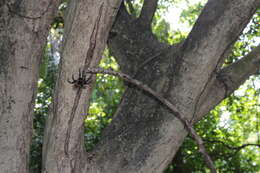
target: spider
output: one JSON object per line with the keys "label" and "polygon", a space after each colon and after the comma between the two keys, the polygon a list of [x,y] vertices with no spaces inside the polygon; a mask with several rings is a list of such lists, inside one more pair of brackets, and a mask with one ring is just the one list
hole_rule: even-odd
{"label": "spider", "polygon": [[79,70],[79,74],[77,79],[76,80],[73,74],[72,75],[72,81],[68,80],[67,79],[68,83],[73,84],[74,87],[77,88],[81,88],[85,89],[87,87],[85,86],[91,83],[91,76],[87,77],[85,71],[80,69]]}

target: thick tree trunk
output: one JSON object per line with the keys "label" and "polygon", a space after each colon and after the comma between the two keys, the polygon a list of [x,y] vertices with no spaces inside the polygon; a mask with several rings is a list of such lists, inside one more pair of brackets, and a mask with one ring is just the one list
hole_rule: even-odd
{"label": "thick tree trunk", "polygon": [[40,61],[48,34],[48,30],[55,12],[58,6],[59,2],[58,0],[43,0],[39,2],[34,0],[20,1],[17,0],[7,1],[0,0],[0,172],[7,173],[28,173],[28,163],[31,135],[33,111],[36,91],[37,87],[38,74]]}
{"label": "thick tree trunk", "polygon": [[111,1],[103,0],[74,0],[69,3],[65,24],[65,38],[63,41],[63,48],[59,70],[59,74],[55,89],[54,100],[51,111],[50,112],[45,130],[43,154],[43,172],[52,173],[80,173],[86,172],[91,167],[84,146],[84,120],[86,116],[86,110],[88,106],[88,101],[91,95],[91,86],[87,85],[85,89],[76,87],[66,81],[74,74],[75,78],[78,78],[79,69],[83,70],[84,67],[92,67],[96,66],[101,58],[107,40],[108,34],[120,4],[120,0]]}
{"label": "thick tree trunk", "polygon": [[[62,56],[58,80],[56,86],[53,104],[49,116],[45,131],[43,155],[43,173],[100,172],[162,172],[172,159],[181,144],[187,133],[182,124],[172,113],[151,96],[131,86],[128,89],[111,125],[107,128],[100,143],[91,154],[84,151],[83,128],[86,110],[91,92],[90,84],[85,89],[73,86],[66,81],[74,74],[77,79],[79,68],[94,67],[99,61],[105,45],[110,28],[121,0],[110,1],[106,0],[71,0],[67,14]],[[157,0],[146,1],[139,19],[133,19],[126,11],[122,11],[111,35],[109,46],[117,59],[123,72],[127,73],[142,81],[167,98],[177,107],[179,112],[191,121],[199,119],[213,106],[231,92],[249,76],[259,69],[259,48],[237,63],[223,70],[219,68],[231,46],[247,23],[259,4],[259,0],[209,0],[191,33],[184,42],[174,46],[170,46],[159,42],[150,31],[149,26],[156,8]],[[0,0],[0,114],[0,172],[17,172],[24,173],[28,172],[28,156],[31,136],[32,116],[39,69],[40,59],[52,17],[60,1],[54,0],[37,2],[33,0],[17,1],[13,0],[9,1]],[[235,76],[234,70],[238,66],[246,66],[254,67],[244,72],[242,78]],[[224,79],[230,83],[224,83],[216,78],[219,73],[233,80]],[[220,97],[206,98],[212,94],[211,88],[222,94]],[[257,63],[252,63],[251,57],[255,58]]]}
{"label": "thick tree trunk", "polygon": [[[109,46],[120,65],[122,71],[131,75],[148,85],[171,101],[178,109],[179,113],[183,115],[191,121],[201,116],[201,102],[205,103],[202,98],[213,104],[210,98],[205,98],[204,94],[210,86],[210,82],[215,79],[221,69],[220,67],[230,48],[250,19],[259,5],[259,1],[249,0],[228,1],[222,0],[219,1],[209,0],[193,29],[187,39],[182,43],[170,47],[157,41],[151,32],[143,23],[142,18],[136,19],[129,16],[125,10],[121,10],[116,24],[112,31],[114,36],[110,38]],[[182,143],[187,133],[183,125],[171,112],[152,97],[135,88],[130,86],[125,93],[123,100],[112,122],[107,129],[105,129],[101,141],[94,152],[97,164],[100,166],[100,172],[112,173],[117,172],[162,172],[170,162]],[[225,97],[221,92],[221,100]],[[204,109],[203,115],[209,111]],[[229,91],[234,91],[234,87]]]}

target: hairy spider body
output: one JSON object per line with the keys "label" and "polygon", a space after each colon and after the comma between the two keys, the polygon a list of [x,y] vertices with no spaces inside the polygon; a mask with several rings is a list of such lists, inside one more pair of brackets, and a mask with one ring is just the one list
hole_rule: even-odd
{"label": "hairy spider body", "polygon": [[78,78],[76,80],[73,74],[72,75],[72,81],[68,80],[67,79],[68,83],[73,84],[74,87],[77,88],[81,88],[85,89],[87,85],[91,83],[91,76],[88,76],[87,78],[85,71],[80,69],[79,70]]}

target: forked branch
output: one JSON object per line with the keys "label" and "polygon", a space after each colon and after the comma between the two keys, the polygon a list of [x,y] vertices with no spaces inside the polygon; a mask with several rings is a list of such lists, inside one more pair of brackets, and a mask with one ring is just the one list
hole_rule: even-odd
{"label": "forked branch", "polygon": [[252,51],[242,58],[229,66],[224,68],[216,74],[216,78],[213,78],[208,87],[203,95],[200,100],[198,112],[196,114],[195,122],[202,118],[204,114],[206,114],[222,100],[232,93],[252,75],[256,74],[260,69],[260,45],[256,46]]}
{"label": "forked branch", "polygon": [[191,124],[188,119],[187,119],[182,115],[180,114],[178,110],[171,102],[166,99],[160,94],[156,92],[148,86],[137,80],[132,78],[128,75],[120,72],[116,72],[112,70],[107,70],[100,68],[89,68],[84,70],[86,73],[95,74],[99,73],[103,74],[107,74],[119,77],[124,80],[134,85],[138,88],[150,94],[170,109],[175,116],[180,120],[187,130],[190,135],[196,142],[199,147],[199,152],[201,152],[207,165],[211,171],[211,173],[216,173],[216,168],[215,168],[212,160],[207,152],[202,139],[196,132]]}

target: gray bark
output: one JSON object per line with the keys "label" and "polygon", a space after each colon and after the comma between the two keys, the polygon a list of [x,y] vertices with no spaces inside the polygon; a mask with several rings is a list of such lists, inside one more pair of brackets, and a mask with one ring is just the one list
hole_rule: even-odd
{"label": "gray bark", "polygon": [[39,2],[34,0],[18,1],[13,0],[9,1],[0,0],[0,171],[4,173],[24,173],[28,172],[28,160],[31,136],[33,110],[37,85],[39,66],[48,33],[48,30],[51,22],[59,3],[59,0],[43,0]]}
{"label": "gray bark", "polygon": [[[73,86],[66,81],[73,74],[77,74],[79,68],[96,66],[101,56],[107,37],[109,29],[117,10],[111,7],[119,7],[119,1],[109,5],[102,1],[93,1],[86,2],[78,1],[71,1],[66,21],[66,29],[59,75],[55,91],[54,100],[45,131],[43,158],[43,172],[136,172],[163,172],[172,159],[187,134],[181,122],[164,106],[151,96],[133,87],[129,86],[112,122],[105,131],[99,144],[91,153],[86,153],[83,144],[83,126],[86,109],[91,92],[90,84],[85,90],[77,89],[73,91]],[[222,92],[223,86],[217,75],[226,73],[219,68],[228,51],[254,13],[259,2],[251,0],[245,1],[216,1],[210,0],[200,16],[190,35],[184,42],[172,46],[160,43],[152,33],[148,25],[143,23],[143,19],[147,18],[151,19],[152,13],[143,12],[140,19],[130,16],[122,6],[118,17],[109,37],[109,46],[112,54],[116,57],[122,71],[140,80],[170,100],[178,109],[179,113],[194,121],[205,115],[215,104],[224,98],[222,93],[218,99],[208,100],[209,105],[205,106],[205,95],[210,95],[210,88],[214,87]],[[238,78],[240,85],[245,78]],[[248,76],[254,72],[245,72]],[[258,53],[252,53],[255,58]],[[234,92],[232,88],[229,93]],[[145,3],[148,7],[150,3]]]}
{"label": "gray bark", "polygon": [[241,59],[237,61],[231,65],[225,68],[221,69],[218,73],[213,76],[204,92],[201,97],[203,97],[202,98],[198,104],[199,110],[198,108],[197,116],[194,122],[196,122],[202,118],[205,114],[215,107],[218,103],[224,99],[247,80],[250,76],[255,74],[259,71],[260,67],[260,45],[257,46],[257,47],[253,49],[254,50]]}
{"label": "gray bark", "polygon": [[[111,124],[105,131],[100,142],[93,152],[87,154],[84,149],[84,120],[92,86],[88,85],[85,89],[76,88],[67,82],[73,73],[77,78],[78,68],[94,67],[98,64],[107,40],[108,34],[121,1],[95,0],[72,0],[69,5],[66,18],[66,23],[61,62],[52,105],[45,130],[43,154],[43,173],[102,172],[163,172],[172,159],[187,134],[181,122],[163,105],[148,94],[129,86]],[[119,63],[122,71],[138,79],[149,86],[169,100],[178,108],[179,113],[194,122],[201,118],[212,108],[235,89],[250,75],[259,70],[259,47],[240,61],[224,69],[220,68],[223,61],[232,45],[248,22],[259,5],[259,0],[209,0],[188,38],[183,42],[172,46],[160,43],[151,31],[149,25],[156,7],[156,0],[150,2],[145,0],[143,11],[139,20],[131,16],[122,8],[109,38],[109,47]],[[0,0],[0,97],[0,168],[1,172],[19,172],[24,173],[28,171],[28,155],[31,135],[32,115],[40,61],[43,48],[51,20],[59,2],[55,1],[46,1],[36,2],[32,0],[24,1],[12,1],[8,2]],[[214,95],[213,91],[220,93],[218,97],[208,97]],[[148,6],[153,7],[152,12],[148,10]],[[238,70],[243,67],[248,69],[243,71]],[[148,25],[144,20],[149,19]]]}
{"label": "gray bark", "polygon": [[[210,109],[205,109],[201,103],[205,104],[205,94],[209,89],[212,81],[221,71],[221,65],[231,47],[241,33],[259,5],[259,1],[253,0],[219,1],[209,0],[188,37],[184,42],[174,46],[169,46],[161,43],[154,37],[150,30],[146,29],[139,20],[129,16],[125,10],[121,10],[117,22],[112,30],[113,34],[109,41],[109,46],[120,65],[122,71],[135,77],[169,99],[187,119],[194,121],[200,117],[204,116]],[[182,124],[176,119],[172,113],[150,96],[130,86],[127,90],[114,118],[112,122],[107,129],[105,129],[101,140],[94,152],[96,161],[100,168],[100,172],[162,172],[170,162],[182,143],[187,133]],[[246,70],[238,79],[239,86],[253,71]],[[208,98],[207,102],[212,104],[206,108],[213,108],[216,104],[215,97]],[[145,62],[155,54],[159,55],[139,68],[139,65]],[[222,93],[218,102],[224,98]],[[223,85],[218,85],[219,88],[223,88]],[[231,91],[233,92],[235,88],[232,86]],[[255,68],[259,69],[259,65]]]}
{"label": "gray bark", "polygon": [[74,88],[74,86],[67,82],[67,79],[71,79],[73,73],[77,79],[79,68],[83,69],[83,67],[93,67],[97,65],[102,55],[107,39],[109,31],[111,27],[121,1],[119,0],[112,1],[104,0],[77,0],[73,1],[70,1],[68,8],[65,24],[65,38],[63,41],[63,47],[59,69],[59,73],[54,96],[54,102],[48,118],[45,130],[43,154],[43,172],[54,173],[88,172],[90,168],[95,169],[91,165],[88,159],[89,155],[84,151],[84,120],[86,115],[86,111],[91,93],[91,86],[89,85],[84,89]]}

